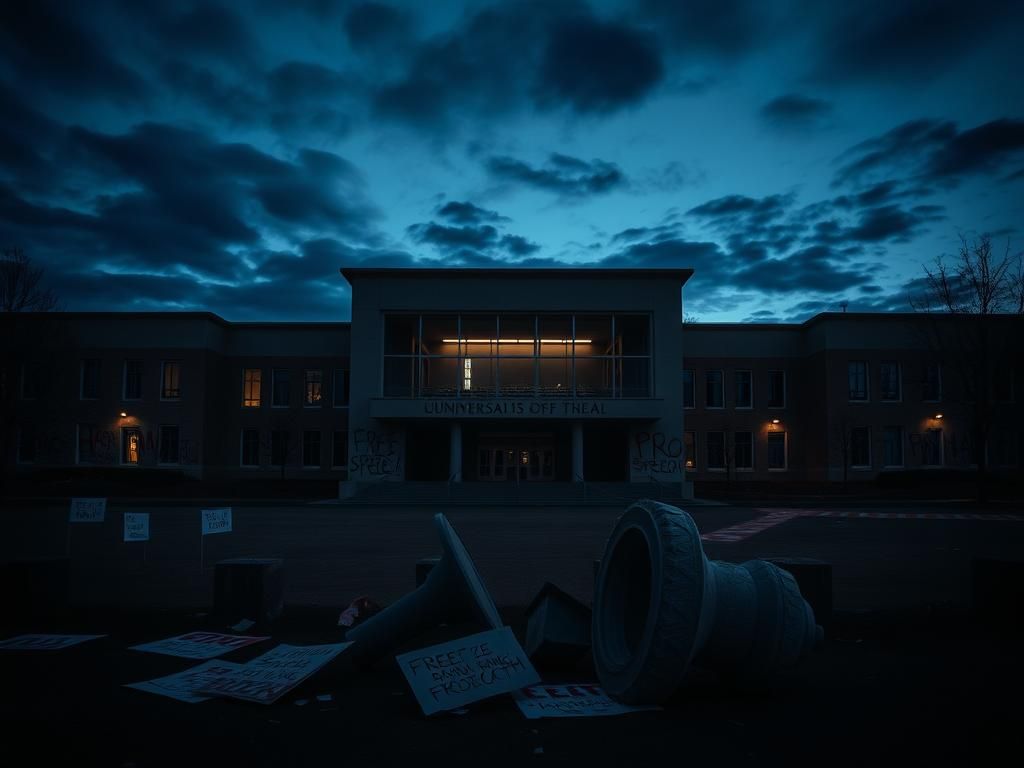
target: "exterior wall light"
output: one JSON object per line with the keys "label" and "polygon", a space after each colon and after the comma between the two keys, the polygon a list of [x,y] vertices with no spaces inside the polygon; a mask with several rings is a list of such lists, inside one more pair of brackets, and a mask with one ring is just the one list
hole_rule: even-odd
{"label": "exterior wall light", "polygon": [[934,417],[936,420],[940,420],[943,419],[943,414],[941,413],[937,413]]}
{"label": "exterior wall light", "polygon": [[121,418],[127,418],[127,414],[125,411],[121,411],[119,415],[120,415]]}
{"label": "exterior wall light", "polygon": [[772,419],[771,423],[774,425],[778,425],[780,422],[780,420],[776,418],[777,419]]}

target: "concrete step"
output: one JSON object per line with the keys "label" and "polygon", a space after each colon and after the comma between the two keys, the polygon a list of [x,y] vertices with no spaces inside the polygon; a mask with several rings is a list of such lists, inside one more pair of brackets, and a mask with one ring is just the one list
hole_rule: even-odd
{"label": "concrete step", "polygon": [[361,487],[352,495],[342,500],[344,503],[418,506],[423,505],[473,505],[480,506],[527,505],[540,506],[605,505],[618,506],[643,498],[651,498],[671,503],[684,502],[680,486],[654,483],[560,483],[556,482],[536,483],[431,482],[423,481],[382,482]]}

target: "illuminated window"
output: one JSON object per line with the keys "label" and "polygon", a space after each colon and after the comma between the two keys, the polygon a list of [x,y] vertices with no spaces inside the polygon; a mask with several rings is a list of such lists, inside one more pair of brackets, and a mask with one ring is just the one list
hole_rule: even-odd
{"label": "illuminated window", "polygon": [[255,467],[259,466],[259,429],[243,429],[241,436],[241,455],[240,464],[244,467]]}
{"label": "illuminated window", "polygon": [[463,391],[470,391],[472,387],[472,361],[469,357],[463,360]]}
{"label": "illuminated window", "polygon": [[122,440],[122,463],[128,465],[138,465],[143,447],[142,440],[143,440],[141,431],[135,428],[122,428],[121,432]]}
{"label": "illuminated window", "polygon": [[139,360],[126,360],[124,364],[123,395],[123,400],[138,400],[142,398],[142,377],[143,363]]}
{"label": "illuminated window", "polygon": [[867,362],[863,361],[850,361],[848,364],[848,399],[851,401],[868,401],[868,377]]}
{"label": "illuminated window", "polygon": [[261,406],[261,391],[262,369],[245,369],[243,375],[243,407],[252,408]]}
{"label": "illuminated window", "polygon": [[99,395],[100,360],[96,359],[83,359],[81,365],[80,392],[80,399],[96,399]]}
{"label": "illuminated window", "polygon": [[315,406],[321,404],[322,400],[322,382],[323,376],[321,370],[305,370],[304,402],[305,406]]}
{"label": "illuminated window", "polygon": [[696,459],[697,455],[696,448],[696,432],[692,431],[684,431],[684,452],[685,468],[692,471],[697,469],[697,464]]}
{"label": "illuminated window", "polygon": [[737,370],[734,375],[735,377],[735,408],[752,408],[752,372],[749,370]]}
{"label": "illuminated window", "polygon": [[179,427],[176,425],[161,425],[159,428],[159,463],[164,464],[179,464]]}
{"label": "illuminated window", "polygon": [[181,398],[180,367],[180,363],[175,361],[164,361],[162,375],[161,399],[166,400],[176,400]]}

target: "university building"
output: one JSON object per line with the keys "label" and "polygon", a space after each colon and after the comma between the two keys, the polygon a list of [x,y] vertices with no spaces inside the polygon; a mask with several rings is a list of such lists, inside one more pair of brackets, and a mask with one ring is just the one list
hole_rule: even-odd
{"label": "university building", "polygon": [[[353,268],[341,270],[352,289],[351,323],[230,323],[210,313],[63,313],[3,317],[8,355],[3,365],[4,451],[8,467],[20,473],[67,468],[151,469],[219,480],[259,477],[335,479],[345,497],[382,485],[422,482],[501,484],[655,483],[687,498],[695,481],[854,482],[909,470],[970,467],[979,458],[971,429],[973,405],[954,364],[928,342],[933,318],[915,314],[824,313],[800,324],[682,324],[682,292],[691,270],[515,270]],[[1022,426],[1018,405],[1022,367],[1020,318],[998,318],[1009,352],[989,385],[1000,414],[983,449],[990,467],[1011,472],[1020,465]]]}

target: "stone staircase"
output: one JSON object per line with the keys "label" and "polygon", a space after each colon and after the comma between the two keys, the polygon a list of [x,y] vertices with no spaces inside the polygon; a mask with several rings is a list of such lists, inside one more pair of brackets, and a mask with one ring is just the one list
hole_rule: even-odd
{"label": "stone staircase", "polygon": [[622,506],[641,498],[650,498],[671,503],[685,502],[692,504],[693,500],[682,498],[680,485],[652,482],[625,483],[603,482],[570,483],[566,482],[508,483],[465,482],[456,483],[416,481],[394,482],[385,481],[365,485],[349,496],[340,500],[342,504],[411,506],[432,505],[516,506]]}

